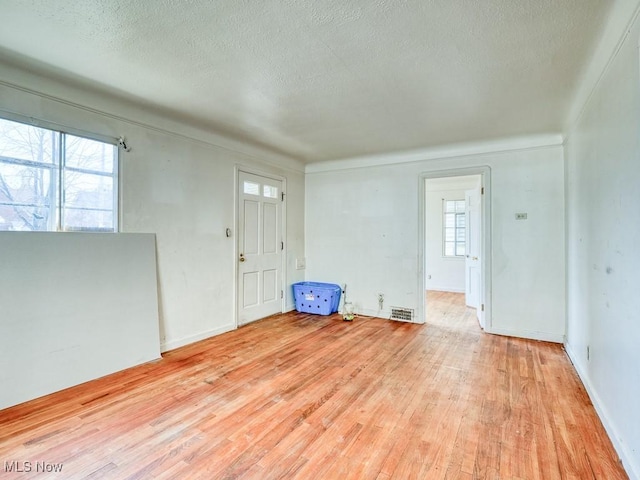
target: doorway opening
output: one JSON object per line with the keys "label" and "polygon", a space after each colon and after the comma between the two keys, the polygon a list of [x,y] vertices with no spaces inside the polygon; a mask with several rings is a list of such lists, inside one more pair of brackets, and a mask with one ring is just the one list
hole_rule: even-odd
{"label": "doorway opening", "polygon": [[420,243],[422,267],[419,290],[423,297],[423,321],[442,321],[448,314],[453,321],[455,311],[457,316],[473,316],[483,330],[490,331],[490,257],[489,241],[490,237],[489,172],[489,167],[481,167],[426,174],[421,176],[421,239]]}

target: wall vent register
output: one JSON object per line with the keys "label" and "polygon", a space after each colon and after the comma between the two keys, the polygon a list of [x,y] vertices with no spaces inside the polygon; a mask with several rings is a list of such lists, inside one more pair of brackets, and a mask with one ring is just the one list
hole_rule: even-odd
{"label": "wall vent register", "polygon": [[398,307],[391,307],[391,315],[390,319],[394,320],[407,321],[413,321],[414,315],[414,311],[413,309]]}

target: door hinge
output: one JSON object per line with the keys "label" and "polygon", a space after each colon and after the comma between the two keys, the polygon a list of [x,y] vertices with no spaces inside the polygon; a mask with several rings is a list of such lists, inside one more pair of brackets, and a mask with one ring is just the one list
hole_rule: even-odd
{"label": "door hinge", "polygon": [[485,305],[483,304],[481,304],[481,311],[484,311],[485,309]]}
{"label": "door hinge", "polygon": [[284,202],[285,197],[285,193],[283,192],[281,192],[281,201]]}
{"label": "door hinge", "polygon": [[281,251],[285,250],[284,249],[284,243],[285,242],[281,241]]}
{"label": "door hinge", "polygon": [[281,293],[280,299],[281,298],[282,300],[283,296],[283,290],[281,290],[280,294]]}
{"label": "door hinge", "polygon": [[485,194],[484,193],[484,187],[481,187],[481,195]]}

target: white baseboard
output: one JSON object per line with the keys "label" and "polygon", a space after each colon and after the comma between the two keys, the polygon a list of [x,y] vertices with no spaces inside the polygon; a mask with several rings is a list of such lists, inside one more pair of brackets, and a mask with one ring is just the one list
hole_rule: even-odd
{"label": "white baseboard", "polygon": [[579,357],[575,355],[570,345],[565,342],[564,347],[567,354],[583,384],[600,419],[623,465],[630,480],[640,480],[640,466],[634,460],[634,456],[630,454],[625,445],[620,439],[615,428],[611,422],[608,410],[605,406],[591,383],[588,375],[579,361]]}
{"label": "white baseboard", "polygon": [[[356,316],[360,315],[368,317],[381,318],[381,319],[390,320],[391,314],[391,310],[382,310],[366,309],[362,309],[356,312]],[[412,321],[406,321],[408,323],[426,323],[424,322],[419,322],[414,309],[414,317]],[[403,321],[405,320],[399,320],[393,319],[393,321]]]}
{"label": "white baseboard", "polygon": [[389,319],[391,315],[391,310],[385,310],[363,309],[365,308],[355,312],[356,316],[360,314],[361,315],[365,316],[385,319]]}
{"label": "white baseboard", "polygon": [[547,332],[543,332],[523,330],[515,330],[502,328],[488,327],[484,329],[488,333],[505,336],[516,337],[549,342],[558,343],[564,343],[566,337],[562,334],[556,334]]}
{"label": "white baseboard", "polygon": [[229,324],[227,325],[193,335],[170,341],[161,343],[161,352],[165,352],[179,348],[214,336],[237,329],[235,324]]}
{"label": "white baseboard", "polygon": [[287,313],[291,311],[295,310],[295,304],[290,304],[292,305],[287,305],[284,310],[283,313]]}

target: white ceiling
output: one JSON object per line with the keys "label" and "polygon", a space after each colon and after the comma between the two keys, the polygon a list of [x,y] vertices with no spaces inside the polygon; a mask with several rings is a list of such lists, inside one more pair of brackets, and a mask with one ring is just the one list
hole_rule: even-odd
{"label": "white ceiling", "polygon": [[448,144],[502,138],[517,135],[561,132],[576,86],[613,2],[602,0],[127,0],[0,0],[0,58],[18,58],[25,66],[54,67],[61,75],[136,101],[146,108],[162,111],[182,121],[310,162],[416,149]]}

